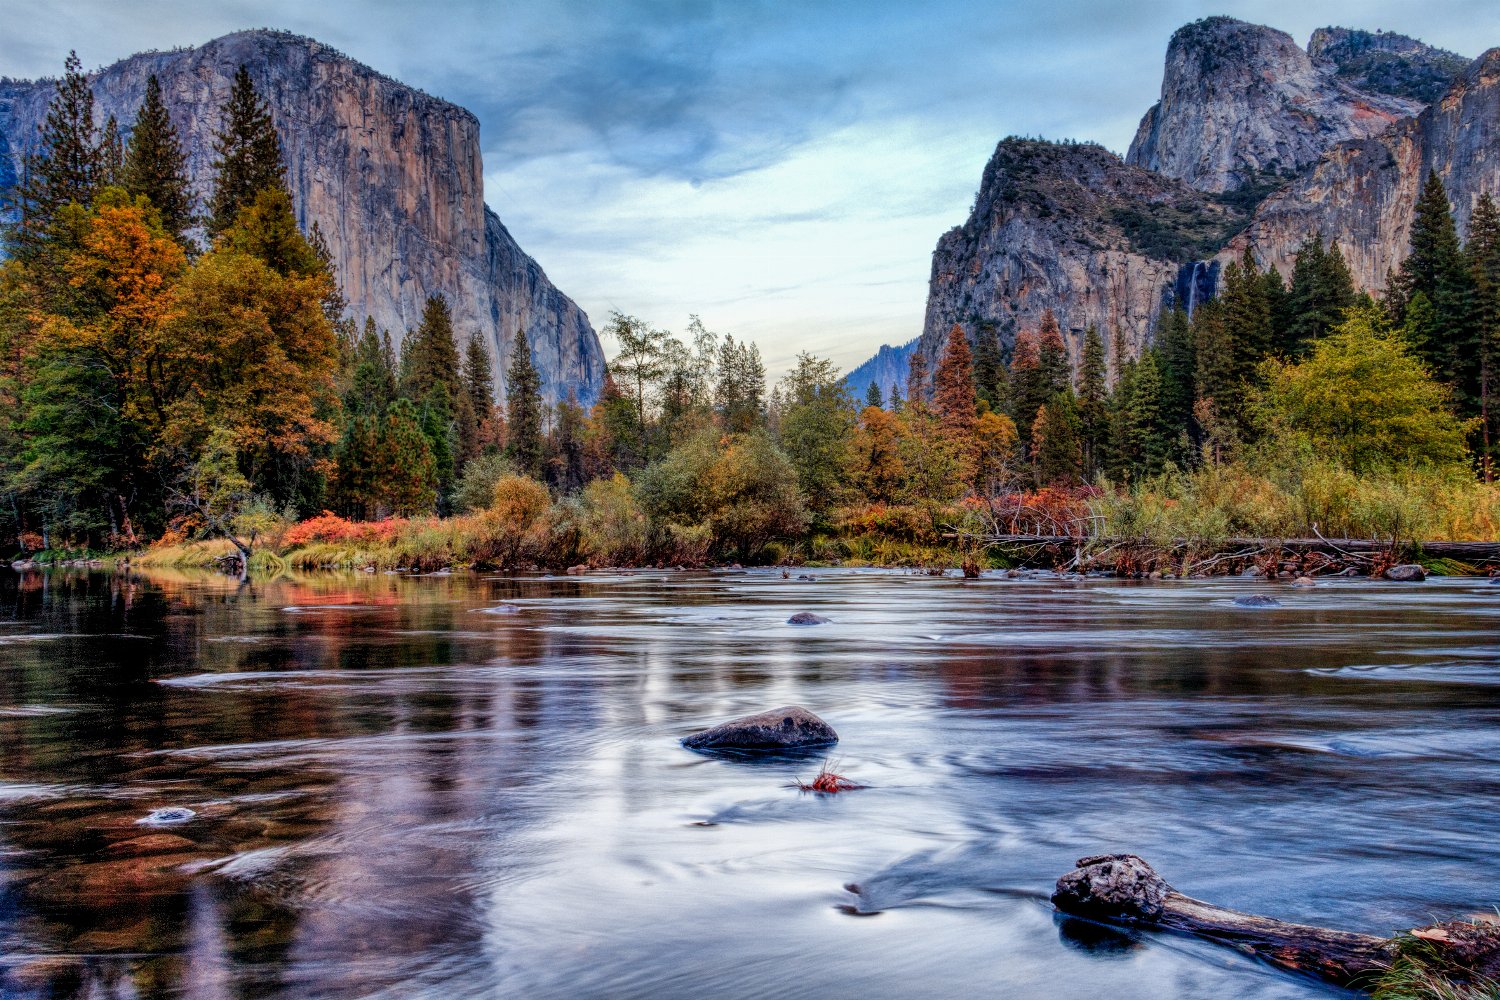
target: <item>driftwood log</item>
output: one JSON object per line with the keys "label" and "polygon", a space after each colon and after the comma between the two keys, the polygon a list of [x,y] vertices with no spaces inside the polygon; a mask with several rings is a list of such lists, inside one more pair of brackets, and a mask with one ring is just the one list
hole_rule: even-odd
{"label": "driftwood log", "polygon": [[1051,901],[1062,912],[1089,919],[1187,933],[1234,947],[1277,966],[1347,986],[1368,986],[1389,970],[1401,954],[1403,942],[1421,942],[1446,976],[1459,983],[1500,977],[1500,927],[1455,920],[1414,930],[1409,935],[1387,938],[1297,924],[1223,908],[1176,892],[1145,860],[1128,853],[1081,858],[1076,869],[1059,878]]}
{"label": "driftwood log", "polygon": [[[1500,542],[1472,542],[1430,541],[1394,544],[1388,541],[1323,537],[1282,539],[1235,537],[1220,540],[1217,544],[1221,549],[1274,549],[1331,554],[1372,554],[1388,552],[1393,549],[1416,550],[1435,558],[1448,558],[1469,562],[1500,561]],[[1138,545],[1149,549],[1157,544],[1146,539],[1092,537],[1085,535],[992,534],[965,536],[956,533],[951,537],[969,537],[987,545],[1054,545],[1061,546],[1094,545]],[[1187,548],[1196,543],[1191,539],[1174,539],[1168,545],[1173,548]]]}

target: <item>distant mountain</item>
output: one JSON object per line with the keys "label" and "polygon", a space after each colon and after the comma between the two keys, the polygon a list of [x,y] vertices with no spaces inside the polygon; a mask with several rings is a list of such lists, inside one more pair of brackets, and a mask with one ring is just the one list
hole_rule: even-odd
{"label": "distant mountain", "polygon": [[[344,292],[357,319],[370,315],[397,340],[417,325],[427,295],[446,295],[461,339],[478,328],[488,345],[498,390],[517,330],[525,329],[549,400],[561,399],[571,392],[586,404],[596,398],[603,381],[604,353],[585,313],[550,282],[540,266],[522,250],[484,201],[479,122],[470,112],[387,77],[314,40],[282,32],[250,31],[225,36],[195,48],[139,54],[92,75],[99,123],[112,113],[127,129],[133,121],[150,74],[158,76],[171,116],[186,145],[192,182],[201,199],[211,186],[212,139],[236,69],[244,64],[272,111],[288,162],[288,177],[300,223],[307,227],[316,221],[329,243]],[[55,92],[50,82],[0,81],[0,184],[13,179]]]}
{"label": "distant mountain", "polygon": [[1036,325],[1044,309],[1055,311],[1076,364],[1084,331],[1092,324],[1132,355],[1148,344],[1163,306],[1191,307],[1215,294],[1219,269],[1246,247],[1289,274],[1292,255],[1309,232],[1339,240],[1358,283],[1375,291],[1405,255],[1412,206],[1428,169],[1440,172],[1464,224],[1479,192],[1500,193],[1500,58],[1492,51],[1473,62],[1399,34],[1320,28],[1303,51],[1282,31],[1215,16],[1176,31],[1168,46],[1160,101],[1147,112],[1124,160],[1095,145],[1006,139],[987,165],[969,220],[941,237],[934,253],[926,316],[918,347],[935,363],[951,325],[960,324],[972,338],[985,325],[995,328],[1008,349],[1018,329]]}
{"label": "distant mountain", "polygon": [[848,373],[846,382],[853,397],[861,406],[867,394],[869,386],[873,383],[880,387],[883,400],[888,404],[893,386],[905,397],[910,359],[918,344],[918,339],[914,339],[900,346],[883,345],[875,355]]}

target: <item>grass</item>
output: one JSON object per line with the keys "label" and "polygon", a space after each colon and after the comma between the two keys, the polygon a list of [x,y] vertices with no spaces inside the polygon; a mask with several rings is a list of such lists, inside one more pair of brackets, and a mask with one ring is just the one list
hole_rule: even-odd
{"label": "grass", "polygon": [[1396,938],[1397,956],[1391,967],[1370,985],[1373,1000],[1500,1000],[1500,982],[1473,974],[1446,958],[1443,951],[1431,941],[1409,934]]}

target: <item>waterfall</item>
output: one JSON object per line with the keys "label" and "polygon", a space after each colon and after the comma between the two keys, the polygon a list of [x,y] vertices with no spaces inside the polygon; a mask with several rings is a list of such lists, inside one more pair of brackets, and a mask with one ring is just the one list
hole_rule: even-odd
{"label": "waterfall", "polygon": [[1173,305],[1183,309],[1191,316],[1198,306],[1215,296],[1220,268],[1218,261],[1197,261],[1181,265],[1173,290]]}

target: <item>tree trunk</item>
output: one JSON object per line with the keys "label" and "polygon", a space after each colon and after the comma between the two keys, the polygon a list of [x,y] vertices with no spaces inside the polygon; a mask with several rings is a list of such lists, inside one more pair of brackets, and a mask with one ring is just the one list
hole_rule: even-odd
{"label": "tree trunk", "polygon": [[[1142,859],[1129,853],[1080,858],[1077,869],[1059,878],[1051,901],[1063,912],[1090,919],[1187,933],[1234,947],[1281,968],[1318,977],[1343,986],[1369,986],[1399,958],[1400,940],[1297,924],[1223,908],[1178,893]],[[1440,972],[1454,982],[1470,982],[1500,973],[1500,927],[1454,921],[1411,931],[1411,936],[1431,946]]]}

